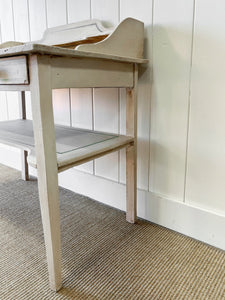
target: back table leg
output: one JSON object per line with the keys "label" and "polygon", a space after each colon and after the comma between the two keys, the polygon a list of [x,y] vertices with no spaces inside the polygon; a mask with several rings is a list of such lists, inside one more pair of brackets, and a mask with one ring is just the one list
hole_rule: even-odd
{"label": "back table leg", "polygon": [[133,87],[126,90],[127,101],[126,102],[126,134],[134,137],[134,141],[133,145],[128,147],[126,151],[126,174],[127,202],[126,200],[127,205],[126,220],[131,223],[136,223],[137,190],[137,92],[138,70],[138,66],[134,63],[133,77],[134,75],[134,82]]}
{"label": "back table leg", "polygon": [[[21,175],[22,179],[26,181],[29,180],[29,172],[27,160],[27,151],[23,150],[21,152],[21,162],[22,170]],[[25,96],[25,91],[21,91],[20,93],[19,91],[19,104],[20,116],[22,120],[26,119],[26,113]]]}

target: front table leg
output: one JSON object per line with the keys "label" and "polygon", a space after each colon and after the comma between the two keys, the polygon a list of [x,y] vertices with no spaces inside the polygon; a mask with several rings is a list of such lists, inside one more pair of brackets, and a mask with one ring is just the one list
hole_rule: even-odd
{"label": "front table leg", "polygon": [[58,172],[57,163],[54,124],[52,101],[51,76],[51,69],[48,56],[31,55],[30,60],[30,79],[33,122],[35,142],[35,147],[37,164],[39,195],[44,233],[45,243],[47,257],[50,285],[52,290],[57,291],[62,287],[61,272],[61,252],[60,229],[59,201],[58,192]]}

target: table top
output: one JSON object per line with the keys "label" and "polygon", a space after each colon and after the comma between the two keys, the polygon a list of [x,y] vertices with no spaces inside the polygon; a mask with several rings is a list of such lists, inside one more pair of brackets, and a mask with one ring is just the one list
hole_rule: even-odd
{"label": "table top", "polygon": [[118,55],[114,55],[98,53],[69,49],[53,46],[44,45],[40,44],[32,43],[25,43],[27,44],[15,46],[7,48],[0,49],[0,58],[6,57],[10,57],[20,55],[33,54],[37,54],[57,56],[83,58],[93,58],[109,60],[116,61],[132,63],[143,64],[147,63],[149,61],[146,59],[120,56]]}

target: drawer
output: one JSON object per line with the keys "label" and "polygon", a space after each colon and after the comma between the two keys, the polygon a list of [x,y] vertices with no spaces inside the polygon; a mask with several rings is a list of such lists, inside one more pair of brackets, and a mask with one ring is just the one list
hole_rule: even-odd
{"label": "drawer", "polygon": [[28,74],[27,59],[25,55],[21,56],[17,56],[6,58],[1,58],[0,61],[0,85],[4,84],[8,85],[12,84],[29,84]]}

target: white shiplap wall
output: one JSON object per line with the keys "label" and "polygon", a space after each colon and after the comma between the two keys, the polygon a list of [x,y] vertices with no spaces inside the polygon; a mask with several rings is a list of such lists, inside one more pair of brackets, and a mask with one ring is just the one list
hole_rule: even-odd
{"label": "white shiplap wall", "polygon": [[[0,41],[17,40],[26,41],[40,39],[45,28],[97,17],[108,26],[117,25],[120,21],[129,16],[142,20],[145,24],[145,57],[150,59],[149,66],[140,68],[138,110],[138,214],[142,217],[219,247],[225,249],[225,240],[222,229],[225,224],[225,191],[224,187],[225,169],[225,130],[224,105],[225,91],[224,87],[225,67],[224,62],[225,2],[221,0],[112,0],[108,1],[102,0],[0,0]],[[63,89],[53,91],[54,114],[56,123],[92,129],[121,133],[125,133],[125,89]],[[121,209],[125,209],[125,152],[122,150],[60,174],[59,179],[61,185]],[[19,114],[17,93],[0,92],[0,120],[17,118]],[[20,151],[8,147],[0,146],[0,161],[20,169]],[[28,117],[31,118],[30,95],[26,92]]]}

